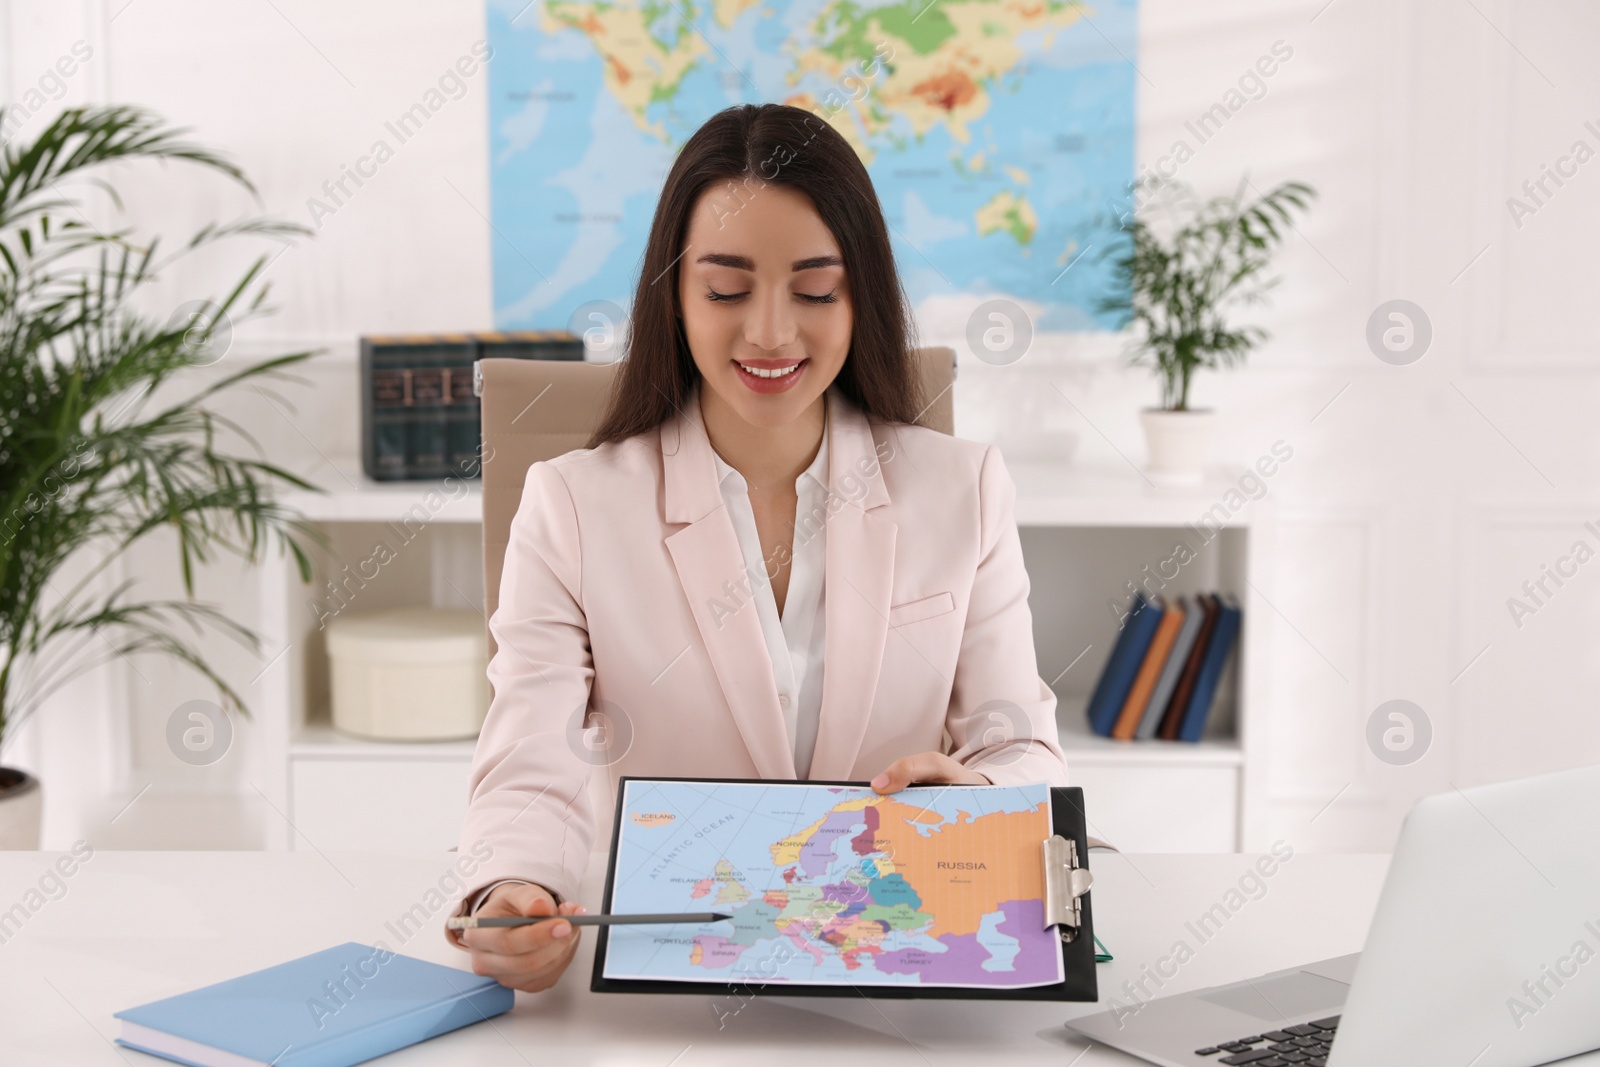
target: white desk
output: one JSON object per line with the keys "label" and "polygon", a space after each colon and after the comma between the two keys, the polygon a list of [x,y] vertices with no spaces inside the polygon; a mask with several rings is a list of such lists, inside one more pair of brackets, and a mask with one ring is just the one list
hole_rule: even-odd
{"label": "white desk", "polygon": [[[444,941],[441,909],[422,932],[402,941],[393,924],[444,874],[453,855],[402,853],[222,852],[97,852],[19,928],[0,928],[0,1056],[9,1067],[165,1063],[110,1044],[120,1025],[112,1012],[351,940],[384,943],[393,950],[466,969],[467,956]],[[594,938],[587,930],[577,957],[554,991],[518,997],[513,1012],[383,1058],[384,1067],[568,1065],[670,1067],[828,1064],[827,1054],[866,1055],[874,1067],[971,1064],[979,1056],[1012,1065],[1068,1067],[1085,1049],[1060,1026],[1066,1017],[1099,1009],[1092,1005],[757,996],[745,1001],[702,993],[680,996],[591,994],[588,988]],[[1098,968],[1103,1003],[1184,938],[1195,952],[1162,993],[1213,984],[1360,949],[1387,863],[1387,856],[1297,854],[1203,943],[1189,927],[1248,872],[1252,857],[1233,855],[1121,855],[1094,851],[1096,928],[1117,959]],[[0,852],[0,913],[22,900],[58,854]],[[582,901],[597,911],[601,868],[593,863]],[[1101,1047],[1086,1067],[1138,1062]]]}

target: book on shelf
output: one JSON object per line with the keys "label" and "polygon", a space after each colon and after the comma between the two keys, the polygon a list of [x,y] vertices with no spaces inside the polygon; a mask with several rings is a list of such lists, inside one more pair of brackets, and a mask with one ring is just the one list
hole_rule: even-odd
{"label": "book on shelf", "polygon": [[445,397],[446,377],[449,365],[463,358],[459,350],[468,350],[467,343],[457,344],[441,343],[435,352],[422,345],[411,358],[412,390],[413,404],[410,411],[407,463],[407,477],[443,477],[449,473],[446,444],[449,413]]}
{"label": "book on shelf", "polygon": [[474,363],[481,358],[583,360],[584,344],[579,336],[563,330],[362,336],[360,342],[361,429],[363,473],[379,481],[428,479],[454,476],[470,479],[481,476],[481,408],[472,386]]}
{"label": "book on shelf", "polygon": [[1231,597],[1213,596],[1217,606],[1218,617],[1201,663],[1192,695],[1179,720],[1178,740],[1193,742],[1200,740],[1207,720],[1214,704],[1217,689],[1227,658],[1235,643],[1240,628],[1241,610]]}
{"label": "book on shelf", "polygon": [[1136,592],[1133,606],[1122,621],[1120,632],[1089,700],[1086,710],[1091,731],[1102,736],[1110,736],[1117,723],[1165,610],[1160,598],[1150,599]]}
{"label": "book on shelf", "polygon": [[1121,740],[1200,740],[1217,699],[1220,683],[1241,627],[1241,611],[1234,597],[1207,593],[1167,600],[1148,596],[1138,591],[1087,703],[1086,714],[1093,733]]}
{"label": "book on shelf", "polygon": [[1136,739],[1150,739],[1156,737],[1163,714],[1170,701],[1180,675],[1192,651],[1205,616],[1199,602],[1195,601],[1186,606],[1183,621],[1160,673],[1135,734]]}
{"label": "book on shelf", "polygon": [[1133,740],[1155,687],[1184,619],[1183,603],[1179,600],[1166,605],[1111,735],[1118,740]]}
{"label": "book on shelf", "polygon": [[1216,601],[1211,594],[1200,594],[1198,598],[1204,615],[1196,642],[1176,684],[1172,698],[1163,712],[1163,716],[1157,731],[1157,737],[1164,740],[1177,740],[1184,710],[1190,702],[1206,648],[1214,631],[1218,613]]}

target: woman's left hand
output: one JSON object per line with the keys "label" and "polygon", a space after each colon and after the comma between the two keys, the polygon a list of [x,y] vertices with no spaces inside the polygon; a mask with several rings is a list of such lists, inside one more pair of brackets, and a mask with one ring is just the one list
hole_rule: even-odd
{"label": "woman's left hand", "polygon": [[971,770],[952,758],[939,752],[927,751],[896,760],[870,782],[871,787],[879,793],[892,793],[912,783],[971,784],[993,784],[991,780],[979,772]]}

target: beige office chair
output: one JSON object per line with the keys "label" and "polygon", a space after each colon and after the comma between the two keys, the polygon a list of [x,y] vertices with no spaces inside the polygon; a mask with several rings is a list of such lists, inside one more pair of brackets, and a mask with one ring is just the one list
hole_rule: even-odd
{"label": "beige office chair", "polygon": [[[494,616],[510,525],[519,504],[527,470],[534,463],[583,447],[601,418],[620,364],[593,364],[578,362],[488,358],[477,361],[475,379],[481,402],[482,439],[483,555],[486,618]],[[953,387],[955,351],[947,346],[918,349],[926,407],[918,423],[948,434],[953,433]],[[488,634],[488,654],[491,659],[497,650],[493,633]]]}

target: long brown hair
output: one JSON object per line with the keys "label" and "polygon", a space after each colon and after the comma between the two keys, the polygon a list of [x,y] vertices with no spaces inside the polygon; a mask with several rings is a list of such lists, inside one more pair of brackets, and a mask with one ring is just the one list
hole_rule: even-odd
{"label": "long brown hair", "polygon": [[678,263],[689,217],[703,190],[714,183],[733,182],[743,187],[739,195],[755,195],[765,182],[787,185],[807,195],[838,243],[854,299],[851,346],[834,383],[845,397],[877,421],[911,423],[920,412],[920,378],[913,363],[914,324],[897,271],[882,210],[866,169],[849,143],[823,118],[794,106],[742,104],[713,114],[686,142],[668,174],[653,220],[630,315],[626,355],[605,416],[588,443],[589,448],[652,430],[675,415],[690,398],[699,376],[678,313]]}

